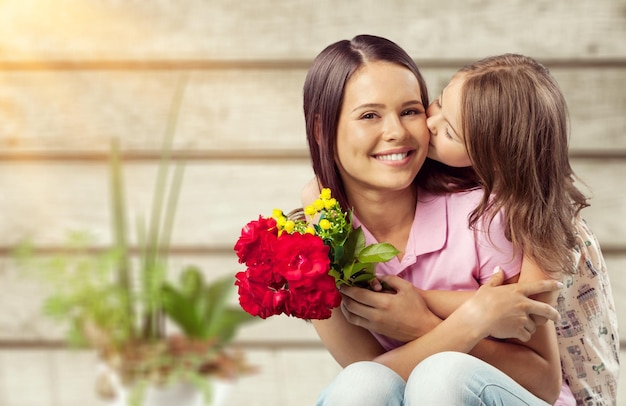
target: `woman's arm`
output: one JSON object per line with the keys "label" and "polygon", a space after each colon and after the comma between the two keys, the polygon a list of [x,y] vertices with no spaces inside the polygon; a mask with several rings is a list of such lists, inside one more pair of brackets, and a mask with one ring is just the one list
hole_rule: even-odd
{"label": "woman's arm", "polygon": [[[501,338],[514,337],[523,342],[530,340],[534,322],[530,315],[538,315],[550,320],[557,320],[559,316],[557,311],[550,305],[530,299],[528,297],[540,293],[560,290],[562,286],[560,282],[549,280],[533,281],[501,286],[503,274],[499,273],[476,291],[474,295],[445,320],[441,320],[432,330],[396,349],[384,354],[383,358],[390,354],[406,352],[406,348],[417,347],[416,343],[434,342],[434,346],[425,346],[424,350],[416,349],[414,358],[410,350],[407,358],[398,357],[399,365],[409,365],[411,369],[397,370],[401,375],[408,376],[414,366],[422,359],[418,354],[427,355],[447,350],[468,352],[484,337]],[[374,299],[366,305],[359,305],[375,309],[377,300],[387,301],[382,294],[370,292],[369,299]],[[375,330],[376,323],[360,316],[362,325]],[[387,279],[396,286],[411,284],[399,278],[393,277]],[[357,288],[351,289],[349,293],[357,293]],[[440,340],[432,338],[441,336]],[[382,310],[376,308],[375,313]],[[428,341],[423,337],[429,337]]]}
{"label": "woman's arm", "polygon": [[366,360],[371,361],[384,352],[383,348],[369,331],[365,329],[349,323],[346,320],[340,309],[333,309],[331,317],[325,320],[311,320],[321,340],[329,352],[340,365],[344,367],[354,362]]}
{"label": "woman's arm", "polygon": [[[479,289],[475,294],[444,321],[433,322],[433,318],[424,319],[421,312],[416,312],[414,304],[419,302],[419,292],[408,282],[396,277],[384,277],[384,281],[400,294],[383,294],[356,288],[344,289],[344,301],[342,309],[349,320],[374,331],[399,339],[414,336],[407,344],[379,357],[378,361],[392,368],[405,378],[421,360],[435,353],[448,350],[467,352],[490,363],[509,375],[536,395],[549,401],[560,393],[560,371],[555,375],[551,372],[551,365],[534,349],[521,344],[531,339],[531,332],[535,330],[535,323],[530,315],[536,314],[556,321],[559,312],[547,304],[528,299],[540,292],[559,290],[561,285],[554,281],[523,281],[523,283],[494,287],[502,283],[503,275],[500,271],[490,282]],[[515,337],[521,341],[505,342],[481,339],[488,336],[500,338]],[[537,376],[551,376],[555,379],[537,379]],[[545,372],[551,375],[537,375]],[[402,332],[396,336],[398,330]]]}
{"label": "woman's arm", "polygon": [[[356,361],[371,360],[383,353],[384,349],[370,332],[370,331],[348,322],[339,308],[333,309],[330,319],[323,320],[311,320],[322,342],[329,352],[340,365],[344,367]],[[316,177],[313,177],[304,187],[301,193],[301,199],[303,207],[309,205],[319,197],[320,189]],[[314,220],[309,218],[310,221]]]}

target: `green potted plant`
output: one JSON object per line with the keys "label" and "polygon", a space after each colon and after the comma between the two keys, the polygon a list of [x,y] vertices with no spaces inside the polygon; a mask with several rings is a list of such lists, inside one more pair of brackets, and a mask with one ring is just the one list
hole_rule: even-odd
{"label": "green potted plant", "polygon": [[99,374],[97,387],[100,395],[117,405],[184,404],[165,395],[165,401],[151,400],[170,385],[182,384],[199,389],[204,396],[188,395],[190,404],[198,404],[211,398],[213,377],[229,379],[252,370],[246,363],[241,353],[234,352],[230,345],[239,327],[255,319],[235,305],[229,305],[228,299],[234,288],[232,276],[207,282],[198,267],[189,266],[181,271],[178,281],[173,281],[170,273],[168,257],[170,238],[183,176],[183,165],[179,164],[170,172],[171,139],[182,94],[179,90],[171,113],[162,158],[159,165],[149,223],[137,221],[138,253],[134,256],[129,243],[121,160],[117,141],[112,142],[110,167],[111,191],[112,247],[102,250],[94,249],[92,240],[83,233],[72,234],[66,251],[50,257],[37,256],[26,244],[17,251],[17,256],[31,269],[44,274],[52,292],[44,304],[44,313],[67,325],[67,342],[73,346],[92,348],[97,351],[103,366],[103,373]]}

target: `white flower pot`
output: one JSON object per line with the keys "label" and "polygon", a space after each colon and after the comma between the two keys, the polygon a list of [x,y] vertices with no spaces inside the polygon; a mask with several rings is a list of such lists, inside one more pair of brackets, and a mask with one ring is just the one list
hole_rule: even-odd
{"label": "white flower pot", "polygon": [[[210,379],[211,389],[211,400],[207,403],[204,402],[204,395],[202,391],[191,383],[185,382],[179,382],[163,387],[159,387],[151,385],[147,387],[143,397],[142,406],[226,406],[231,391],[234,384],[233,382],[217,378],[206,378]],[[100,372],[106,374],[116,394],[115,398],[104,403],[108,406],[130,406],[129,399],[129,389],[121,385],[118,375],[107,369]]]}

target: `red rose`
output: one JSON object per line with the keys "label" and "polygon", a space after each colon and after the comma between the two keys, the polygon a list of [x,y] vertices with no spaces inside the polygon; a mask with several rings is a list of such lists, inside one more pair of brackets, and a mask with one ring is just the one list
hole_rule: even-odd
{"label": "red rose", "polygon": [[287,281],[280,273],[276,272],[275,265],[275,261],[268,261],[258,264],[249,266],[246,271],[246,277],[255,283],[263,284],[270,288],[277,289],[283,288]]}
{"label": "red rose", "polygon": [[339,292],[336,287],[335,280],[332,276],[325,274],[311,279],[299,286],[290,286],[291,295],[286,305],[285,313],[292,316],[305,319],[326,319],[330,317],[332,309],[340,305],[341,299]]}
{"label": "red rose", "polygon": [[242,309],[254,316],[260,317],[264,319],[270,316],[283,313],[285,308],[284,303],[289,294],[284,290],[276,290],[271,288],[264,284],[256,282],[248,278],[246,272],[240,272],[236,274],[236,280],[235,285],[238,286],[239,301]]}
{"label": "red rose", "polygon": [[239,259],[239,263],[245,263],[249,265],[265,261],[272,258],[273,246],[278,235],[278,231],[276,227],[276,220],[272,218],[265,218],[260,215],[258,220],[250,222],[243,227],[239,238],[234,247]]}
{"label": "red rose", "polygon": [[329,249],[318,236],[307,234],[293,233],[295,234],[283,234],[279,237],[278,242],[275,247],[276,259],[276,266],[292,287],[302,284],[311,284],[314,279],[319,275],[327,275],[330,268]]}

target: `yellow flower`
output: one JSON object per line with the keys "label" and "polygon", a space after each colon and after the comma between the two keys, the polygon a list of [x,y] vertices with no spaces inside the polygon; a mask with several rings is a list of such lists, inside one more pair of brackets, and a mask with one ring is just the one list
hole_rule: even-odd
{"label": "yellow flower", "polygon": [[317,211],[323,210],[325,206],[323,201],[321,200],[323,199],[318,199],[313,202],[313,205]]}
{"label": "yellow flower", "polygon": [[312,205],[308,205],[310,206],[306,206],[304,210],[305,214],[309,216],[314,216],[318,212],[316,208]]}
{"label": "yellow flower", "polygon": [[274,209],[272,213],[272,217],[276,219],[278,219],[282,217],[284,217],[282,210],[278,209]]}
{"label": "yellow flower", "polygon": [[295,222],[291,220],[287,220],[284,225],[284,230],[289,233],[292,233],[294,230],[295,226]]}
{"label": "yellow flower", "polygon": [[331,198],[327,200],[325,200],[325,209],[328,210],[332,209],[337,203],[336,199],[335,198]]}
{"label": "yellow flower", "polygon": [[281,218],[276,218],[277,226],[279,230],[282,230],[284,228],[287,221],[285,217],[279,217]]}
{"label": "yellow flower", "polygon": [[330,221],[326,219],[322,219],[321,221],[320,219],[319,225],[323,230],[327,230],[331,228],[331,223]]}
{"label": "yellow flower", "polygon": [[310,225],[305,229],[305,233],[315,235],[315,229],[311,226]]}
{"label": "yellow flower", "polygon": [[328,188],[323,188],[321,191],[320,195],[320,199],[326,200],[331,198],[331,190]]}

